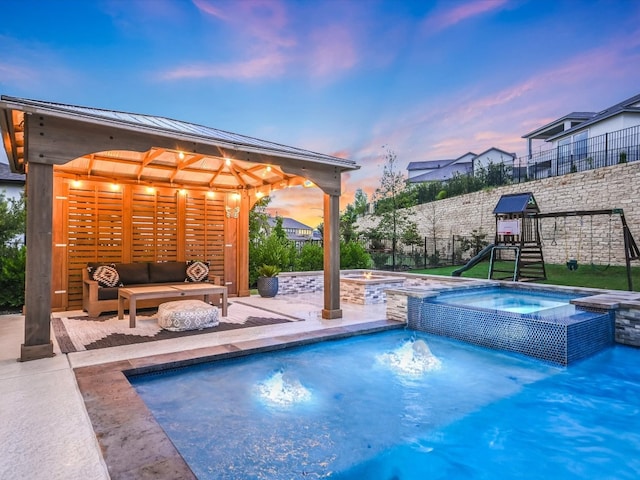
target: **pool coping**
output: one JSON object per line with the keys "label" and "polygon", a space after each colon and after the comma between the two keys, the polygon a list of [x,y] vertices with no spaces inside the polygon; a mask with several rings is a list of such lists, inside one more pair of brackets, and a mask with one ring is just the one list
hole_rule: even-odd
{"label": "pool coping", "polygon": [[138,479],[143,478],[166,479],[193,479],[197,478],[128,380],[132,376],[258,353],[262,353],[365,334],[404,328],[406,323],[393,320],[380,320],[369,322],[259,339],[226,344],[140,358],[134,358],[97,365],[78,367],[73,369],[79,389],[110,475],[112,479]]}

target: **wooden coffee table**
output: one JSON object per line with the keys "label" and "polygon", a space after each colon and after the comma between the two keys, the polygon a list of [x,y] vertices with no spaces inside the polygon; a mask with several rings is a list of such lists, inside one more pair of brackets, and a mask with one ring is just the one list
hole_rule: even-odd
{"label": "wooden coffee table", "polygon": [[124,319],[124,309],[125,299],[129,299],[129,322],[130,328],[135,328],[136,310],[136,304],[138,300],[167,298],[184,297],[204,296],[204,301],[208,303],[210,295],[220,294],[222,298],[222,316],[227,317],[227,287],[223,286],[194,283],[184,283],[186,284],[129,287],[120,287],[118,293],[118,319]]}

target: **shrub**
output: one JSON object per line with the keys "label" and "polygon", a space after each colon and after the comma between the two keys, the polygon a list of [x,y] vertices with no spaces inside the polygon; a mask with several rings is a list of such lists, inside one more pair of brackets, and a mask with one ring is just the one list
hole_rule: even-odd
{"label": "shrub", "polygon": [[23,197],[16,199],[6,198],[4,193],[0,192],[0,307],[8,307],[13,308],[22,306],[24,302],[26,254],[26,248],[22,243],[25,230],[25,210]]}
{"label": "shrub", "polygon": [[370,268],[372,265],[372,261],[371,257],[359,243],[355,242],[350,242],[346,243],[342,243],[340,249],[340,269],[349,269]]}
{"label": "shrub", "polygon": [[323,249],[320,245],[311,243],[305,243],[301,250],[299,255],[297,258],[295,269],[298,271],[315,271],[323,269],[323,265],[324,253]]}
{"label": "shrub", "polygon": [[8,247],[3,249],[2,257],[0,255],[0,307],[21,307],[24,303],[25,279],[26,255],[26,249],[24,245],[17,247]]}
{"label": "shrub", "polygon": [[390,257],[390,255],[386,253],[373,253],[371,256],[374,266],[377,269],[385,269],[385,268]]}

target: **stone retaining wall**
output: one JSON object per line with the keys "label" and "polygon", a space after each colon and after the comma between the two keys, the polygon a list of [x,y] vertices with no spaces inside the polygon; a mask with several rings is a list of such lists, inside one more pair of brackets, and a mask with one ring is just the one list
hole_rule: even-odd
{"label": "stone retaining wall", "polygon": [[[627,222],[636,242],[640,241],[640,162],[633,162],[492,189],[482,191],[416,206],[410,209],[410,217],[417,223],[420,235],[429,237],[450,238],[454,235],[470,235],[474,229],[487,234],[487,240],[492,243],[495,232],[495,218],[492,212],[500,197],[505,194],[532,192],[542,213],[565,211],[623,208]],[[577,259],[579,264],[625,265],[622,229],[619,215],[601,215],[590,217],[573,217],[541,220],[541,230],[545,262],[563,264],[569,259]],[[368,216],[358,220],[359,231],[363,231],[374,226],[374,216]]]}

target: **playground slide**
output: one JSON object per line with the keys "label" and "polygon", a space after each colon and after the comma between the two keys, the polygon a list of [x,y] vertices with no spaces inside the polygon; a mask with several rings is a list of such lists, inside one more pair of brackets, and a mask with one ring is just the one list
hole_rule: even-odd
{"label": "playground slide", "polygon": [[487,257],[489,257],[493,248],[494,248],[494,244],[489,244],[484,248],[475,256],[468,261],[465,265],[457,269],[452,272],[452,276],[459,277],[463,272],[468,270],[474,266]]}

